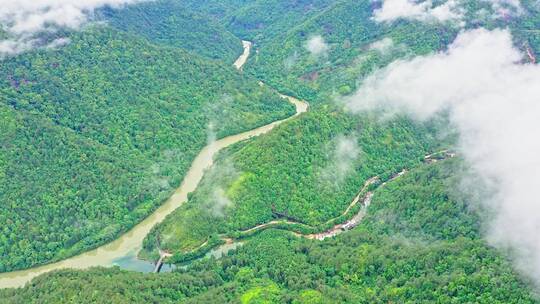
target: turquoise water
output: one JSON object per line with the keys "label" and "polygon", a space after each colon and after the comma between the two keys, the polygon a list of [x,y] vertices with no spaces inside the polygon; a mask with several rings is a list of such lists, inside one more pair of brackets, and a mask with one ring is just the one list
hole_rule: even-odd
{"label": "turquoise water", "polygon": [[[151,262],[138,259],[135,254],[131,254],[126,256],[113,260],[113,265],[125,270],[134,271],[145,273],[149,273],[154,272],[155,264]],[[175,269],[175,266],[171,264],[164,264],[161,269],[160,273],[166,272],[170,272]]]}

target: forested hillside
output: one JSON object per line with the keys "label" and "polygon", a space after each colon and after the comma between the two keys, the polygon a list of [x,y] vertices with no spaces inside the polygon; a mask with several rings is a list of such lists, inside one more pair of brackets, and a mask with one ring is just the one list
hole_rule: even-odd
{"label": "forested hillside", "polygon": [[268,40],[284,33],[311,17],[323,12],[327,8],[342,1],[316,0],[304,0],[292,1],[270,0],[221,0],[217,1],[211,0],[186,0],[179,3],[187,10],[200,13],[221,24],[238,36],[252,41]]}
{"label": "forested hillside", "polygon": [[[182,1],[185,10],[203,12],[238,36],[254,42],[256,55],[252,56],[246,70],[281,91],[290,94],[300,96],[313,102],[326,102],[336,92],[343,95],[353,92],[359,79],[396,58],[416,54],[424,54],[441,49],[457,34],[458,28],[453,24],[431,24],[427,26],[420,22],[403,20],[390,25],[378,24],[371,18],[372,12],[377,6],[369,1],[354,1],[350,0],[330,1],[323,0],[311,1],[246,1],[225,0],[221,1]],[[307,49],[308,40],[319,36],[323,39],[327,51],[315,56]],[[393,44],[384,50],[370,45],[386,38],[393,39]]]}
{"label": "forested hillside", "polygon": [[[312,102],[324,102],[336,95],[345,95],[355,91],[360,79],[380,67],[384,66],[395,59],[427,54],[433,51],[442,50],[452,41],[460,30],[461,24],[457,22],[426,22],[403,19],[390,23],[379,23],[373,20],[373,11],[381,6],[381,2],[348,0],[334,1],[246,1],[223,0],[221,1],[182,1],[186,8],[203,11],[240,37],[253,41],[255,45],[256,55],[251,58],[246,70],[281,91],[308,99]],[[525,53],[528,46],[533,54],[540,55],[539,8],[534,0],[521,1],[523,13],[516,17],[495,19],[490,17],[494,13],[494,9],[488,1],[471,1],[463,2],[467,22],[465,28],[471,28],[480,26],[490,29],[497,27],[510,27],[516,39],[516,45],[520,45]],[[315,37],[321,37],[325,51],[317,55],[311,54],[307,47],[309,40]]]}
{"label": "forested hillside", "polygon": [[46,50],[22,55],[0,62],[0,68],[4,73],[0,83],[0,97],[3,120],[0,136],[2,153],[0,188],[0,201],[6,204],[0,211],[3,232],[0,238],[0,271],[8,271],[60,259],[110,240],[145,217],[163,201],[179,183],[198,151],[206,144],[210,124],[219,138],[292,115],[294,108],[271,91],[258,85],[256,81],[240,75],[231,66],[212,62],[180,49],[157,46],[135,36],[116,31],[107,27],[98,26],[71,35],[71,44],[55,52]]}
{"label": "forested hillside", "polygon": [[[365,180],[375,175],[397,173],[400,169],[417,165],[422,156],[436,146],[434,138],[423,138],[429,133],[425,127],[413,126],[406,119],[388,124],[377,124],[365,116],[349,122],[340,112],[326,111],[315,105],[310,113],[291,123],[284,125],[274,133],[233,149],[223,155],[187,204],[174,213],[145,240],[146,249],[157,253],[156,246],[174,253],[190,251],[197,248],[197,252],[215,242],[217,235],[238,236],[238,232],[277,219],[289,219],[322,230],[326,221],[340,216]],[[244,5],[232,15],[218,15],[232,31],[255,41],[255,55],[251,57],[246,71],[283,92],[302,97],[314,103],[326,103],[341,95],[346,95],[356,90],[359,80],[396,59],[427,54],[445,49],[459,31],[459,26],[453,22],[428,24],[418,21],[403,20],[390,24],[379,24],[371,19],[373,6],[369,2],[341,1],[320,9],[318,14],[305,14],[305,19],[283,14],[281,22],[291,22],[291,26],[272,28],[263,24],[279,24],[272,15],[257,14],[265,9],[250,10],[250,5]],[[332,186],[321,184],[321,176],[334,160],[327,146],[337,146],[336,138],[352,135],[360,151],[360,158],[347,160],[353,169],[348,171],[341,182],[334,174]],[[538,19],[533,14],[526,22],[522,20],[503,21],[477,20],[489,29],[506,23],[516,32],[522,31],[523,25]],[[425,223],[416,227],[435,226],[444,227],[449,216],[428,213],[424,215]],[[322,54],[312,54],[306,44],[315,36],[321,36],[327,48]],[[480,2],[473,2],[466,7],[469,14],[492,7]],[[518,43],[533,44],[534,38],[526,34]],[[187,256],[198,256],[181,254],[170,259],[184,261]],[[455,233],[444,229],[437,237]],[[473,221],[462,224],[477,229]],[[377,135],[367,135],[365,129],[372,131]],[[383,146],[391,142],[393,147]],[[289,3],[289,12],[294,12]]]}
{"label": "forested hillside", "polygon": [[271,134],[232,148],[221,157],[186,204],[173,213],[146,240],[147,249],[160,245],[162,249],[174,253],[189,251],[199,247],[215,234],[225,234],[230,235],[276,219],[286,218],[315,227],[322,231],[326,222],[341,215],[351,202],[367,179],[378,175],[385,178],[404,169],[416,166],[428,152],[437,150],[436,130],[433,126],[415,124],[404,118],[397,118],[387,122],[378,122],[374,116],[368,115],[361,117],[346,114],[339,110],[318,109],[280,127]]}
{"label": "forested hillside", "polygon": [[[196,190],[188,195],[188,200],[148,234],[138,257],[154,262],[161,258],[175,266],[173,272],[150,274],[126,271],[116,267],[56,271],[39,276],[23,288],[0,290],[0,303],[450,303],[538,303],[539,296],[535,283],[511,266],[512,252],[498,250],[487,243],[483,223],[493,210],[483,210],[469,200],[460,186],[470,167],[458,146],[459,136],[450,121],[452,109],[440,111],[435,118],[417,120],[407,115],[375,110],[352,114],[344,104],[370,75],[400,59],[404,61],[445,51],[459,33],[474,28],[508,28],[526,66],[533,66],[540,52],[540,8],[536,0],[522,0],[519,15],[501,9],[510,2],[458,1],[463,20],[398,18],[390,22],[378,22],[373,16],[385,1],[357,0],[158,0],[96,11],[94,23],[79,31],[65,31],[70,43],[58,49],[39,49],[0,62],[0,199],[0,273],[62,259],[110,241],[146,217],[173,193],[196,155],[208,142],[291,116],[295,110],[278,92],[308,101],[310,110],[285,122],[266,134],[239,142],[219,152]],[[241,40],[253,41],[250,57],[240,72],[231,63],[242,53]],[[316,236],[361,215],[358,222],[321,241]],[[210,254],[224,242],[234,248],[219,259]],[[453,151],[438,158],[424,157],[438,151]],[[442,0],[428,5],[442,5]]]}
{"label": "forested hillside", "polygon": [[[230,235],[276,219],[288,218],[313,227],[314,231],[324,230],[324,223],[339,216],[346,208],[367,179],[377,175],[389,175],[414,166],[427,154],[441,144],[441,138],[436,139],[437,127],[414,124],[404,117],[384,123],[378,119],[376,114],[360,116],[348,115],[332,106],[318,104],[334,103],[334,94],[348,94],[356,88],[358,81],[378,67],[384,66],[399,57],[414,54],[424,54],[444,48],[457,31],[444,31],[444,25],[425,26],[420,22],[404,21],[394,26],[392,30],[385,29],[370,19],[370,3],[366,2],[339,1],[315,17],[303,19],[283,18],[298,24],[280,33],[261,25],[260,30],[276,40],[262,40],[262,48],[251,57],[247,71],[285,92],[307,98],[313,105],[310,113],[293,122],[283,125],[272,134],[254,140],[238,151],[222,159],[213,169],[187,204],[176,211],[145,240],[145,248],[157,255],[157,246],[174,253],[188,252],[202,245],[214,242],[216,234]],[[331,49],[318,57],[311,54],[304,45],[310,36],[320,33],[332,40],[327,42]],[[386,39],[396,41],[384,49],[369,45]],[[241,9],[255,18],[266,18],[245,4]],[[341,143],[346,151],[336,151]],[[291,66],[283,66],[290,58]],[[294,13],[294,9],[280,1]],[[314,7],[305,2],[306,8]],[[345,42],[340,44],[331,41]]]}
{"label": "forested hillside", "polygon": [[8,303],[37,303],[41,301],[61,301],[68,298],[78,302],[97,302],[113,300],[117,303],[146,303],[156,301],[163,303],[401,303],[409,302],[420,303],[535,303],[524,282],[517,278],[507,261],[480,239],[477,217],[452,189],[459,182],[460,160],[449,160],[439,163],[421,166],[376,192],[369,214],[359,227],[334,239],[319,241],[301,239],[285,231],[269,230],[258,235],[230,255],[219,260],[205,260],[177,273],[151,274],[146,275],[111,269],[95,269],[88,271],[61,271],[43,276],[21,290],[0,291]]}
{"label": "forested hillside", "polygon": [[230,64],[242,53],[242,44],[240,39],[229,32],[217,22],[213,22],[203,15],[198,15],[196,10],[189,11],[179,2],[170,0],[162,0],[153,2],[142,2],[119,9],[106,8],[101,10],[98,15],[106,22],[115,27],[146,38],[155,43],[181,48],[205,57],[221,60]]}
{"label": "forested hillside", "polygon": [[[443,49],[455,36],[458,30],[451,25],[437,24],[426,26],[422,22],[404,20],[388,26],[382,25],[372,20],[369,1],[346,1],[336,5],[322,14],[310,19],[269,43],[261,42],[256,56],[252,57],[252,63],[247,71],[262,79],[283,91],[292,92],[314,102],[325,102],[337,96],[350,94],[356,90],[359,80],[396,59],[407,56],[425,54]],[[313,39],[320,40],[318,47],[321,48],[320,53],[312,53],[307,46]]]}

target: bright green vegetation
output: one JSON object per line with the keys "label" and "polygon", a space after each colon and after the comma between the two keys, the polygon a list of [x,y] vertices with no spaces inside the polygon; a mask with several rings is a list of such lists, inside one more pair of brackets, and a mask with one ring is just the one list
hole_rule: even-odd
{"label": "bright green vegetation", "polygon": [[180,49],[156,46],[143,39],[105,27],[98,26],[70,36],[71,44],[55,52],[43,51],[25,54],[0,63],[4,75],[0,80],[0,150],[0,223],[0,271],[9,271],[64,258],[112,239],[145,217],[163,201],[179,183],[197,153],[207,143],[209,125],[213,125],[217,138],[233,134],[292,115],[295,108],[270,90],[259,86],[255,80],[241,75],[231,66],[208,60]]}
{"label": "bright green vegetation", "polygon": [[[215,167],[207,175],[188,203],[174,213],[145,240],[146,255],[150,252],[156,253],[156,245],[176,253],[209,247],[206,240],[215,240],[218,235],[239,236],[238,232],[283,217],[321,230],[325,222],[340,215],[367,178],[377,175],[388,175],[406,167],[418,166],[423,155],[437,146],[430,134],[435,129],[411,124],[406,118],[398,119],[389,124],[378,124],[370,117],[352,118],[342,113],[316,106],[311,113],[282,126],[271,134],[237,146],[222,154]],[[268,14],[271,4],[264,9],[249,9],[266,4],[256,1],[233,12],[222,10],[214,15],[232,32],[255,42],[256,54],[250,58],[246,71],[283,92],[305,98],[313,103],[327,103],[333,97],[353,93],[363,77],[395,60],[442,50],[452,41],[460,29],[453,24],[429,24],[404,20],[390,24],[378,24],[371,20],[370,1],[337,1],[328,6],[315,1],[315,14],[308,10],[304,17],[290,19],[286,12],[280,21],[277,14]],[[485,252],[480,254],[478,270],[491,263],[510,269],[504,260],[483,244],[478,235],[477,218],[467,213],[462,201],[459,209],[452,209],[450,204],[435,210],[429,207],[409,210],[401,217],[387,211],[404,205],[409,199],[415,201],[424,194],[436,203],[449,200],[447,189],[438,183],[434,197],[424,193],[412,198],[404,191],[401,200],[394,200],[392,207],[381,211],[379,222],[369,221],[360,229],[374,239],[380,234],[423,239],[418,244],[409,246],[406,241],[378,240],[371,251],[390,260],[406,259],[411,263],[426,256],[433,259],[448,253],[457,260],[469,259],[479,247]],[[320,176],[332,161],[332,148],[339,136],[356,136],[361,153],[358,159],[348,160],[352,168],[339,183],[325,183]],[[412,294],[428,294],[411,292],[417,287],[414,282],[406,289],[407,280],[403,279],[391,292],[394,296],[373,301],[416,301]],[[306,42],[315,35],[319,35],[328,43],[328,52],[314,57],[306,48]],[[497,302],[489,295],[484,299],[470,295],[481,295],[483,286],[475,290],[467,289],[458,302]],[[487,275],[480,272],[472,277],[467,273],[460,279],[462,284],[478,287]],[[373,282],[368,288],[372,296],[385,295],[374,273],[366,273]],[[466,7],[471,13],[487,7],[487,3],[475,2]],[[500,26],[503,21],[484,20],[482,24],[490,28]],[[271,243],[279,236],[264,232],[264,242]],[[393,42],[385,49],[376,49],[376,45],[389,39]],[[270,252],[269,260],[280,252],[264,247],[257,250]],[[386,217],[396,217],[395,227],[385,225]],[[258,241],[263,236],[254,236],[240,252]],[[519,20],[509,24],[516,33],[522,25]],[[436,272],[450,281],[451,275],[442,268]],[[185,253],[173,257],[172,261],[184,261]],[[288,3],[287,12],[294,14],[293,6],[300,3]],[[507,288],[508,295],[497,298],[504,303],[505,296],[513,296],[512,288]],[[332,247],[337,251],[348,250],[340,243]],[[420,230],[427,227],[435,230],[433,236]],[[272,283],[258,283],[270,286],[271,294],[276,295]],[[435,261],[426,261],[425,272]],[[284,28],[265,24],[288,24]],[[468,265],[458,263],[461,270],[467,269]],[[487,253],[492,257],[484,261],[482,255]],[[257,293],[260,288],[249,291],[245,294]],[[404,187],[413,193],[420,190]],[[425,193],[434,190],[424,186]],[[387,254],[395,247],[396,254]],[[253,263],[260,270],[259,260]],[[518,37],[518,43],[523,43],[523,37]],[[431,245],[423,249],[423,242]],[[451,219],[457,214],[459,221]],[[463,211],[469,216],[460,217]]]}
{"label": "bright green vegetation", "polygon": [[[444,48],[458,32],[458,28],[451,24],[431,24],[427,26],[422,22],[400,21],[389,25],[377,23],[371,19],[372,15],[373,3],[369,1],[346,0],[334,1],[321,0],[311,1],[286,1],[274,0],[246,1],[234,0],[212,1],[188,1],[181,2],[186,8],[206,13],[233,33],[242,38],[253,41],[257,54],[251,58],[246,70],[282,92],[302,97],[312,102],[325,102],[336,93],[343,95],[351,93],[356,89],[359,79],[396,58],[426,53]],[[328,47],[328,51],[318,56],[311,55],[306,47],[308,40],[317,35],[322,36]],[[370,45],[385,38],[392,38],[395,45],[386,52],[370,49]]]}
{"label": "bright green vegetation", "polygon": [[199,273],[194,276],[189,274],[155,274],[143,275],[139,273],[122,271],[117,268],[110,269],[100,268],[95,268],[88,271],[81,271],[65,270],[56,272],[37,278],[31,286],[24,290],[0,290],[0,298],[3,303],[65,303],[71,301],[75,303],[116,303],[120,304],[143,303],[176,303],[180,300],[200,293],[213,286],[219,286],[223,284],[223,280],[218,274],[207,271]]}
{"label": "bright green vegetation", "polygon": [[[330,5],[301,3],[297,5],[280,1],[281,11],[288,11],[280,20],[276,15],[266,16],[260,12],[271,11],[275,2],[255,2],[265,9],[256,9],[246,4],[236,13],[261,26],[247,26],[235,16],[234,21],[245,25],[238,27],[236,23],[227,25],[234,32],[250,31],[244,34],[254,39],[259,52],[252,56],[245,70],[284,92],[307,98],[314,106],[311,113],[282,126],[272,134],[255,140],[244,147],[225,156],[207,176],[187,204],[174,213],[145,240],[146,256],[151,252],[156,256],[156,246],[178,253],[196,249],[211,237],[215,239],[218,234],[235,235],[241,231],[277,218],[286,218],[311,226],[313,231],[323,231],[326,222],[341,215],[366,180],[376,175],[389,175],[419,163],[425,154],[434,150],[437,145],[435,137],[436,128],[417,125],[402,117],[386,123],[377,122],[376,114],[357,117],[346,114],[327,105],[316,104],[332,102],[333,96],[353,93],[360,79],[379,67],[386,65],[397,58],[417,54],[423,54],[442,49],[450,42],[457,32],[451,25],[438,25],[426,26],[419,22],[401,22],[387,26],[377,24],[371,19],[370,2],[339,1]],[[324,36],[330,51],[320,56],[311,55],[305,47],[307,40],[314,34]],[[353,149],[359,149],[352,159],[336,159],[336,147],[343,138],[353,142]],[[383,41],[386,37],[394,42],[388,49],[380,50],[370,47],[371,43]],[[293,21],[298,23],[293,26],[284,26],[281,31],[263,24],[279,24]],[[302,18],[288,18],[289,14],[294,14],[304,10],[309,12]],[[222,23],[230,17],[221,17]]]}
{"label": "bright green vegetation", "polygon": [[[259,53],[251,58],[246,70],[281,92],[302,97],[312,102],[327,102],[330,96],[350,94],[355,91],[362,77],[398,58],[405,58],[442,50],[454,39],[460,29],[455,23],[427,23],[416,21],[401,20],[391,23],[377,23],[372,18],[372,12],[375,7],[372,1],[345,0],[335,1],[318,0],[314,1],[289,1],[271,0],[245,1],[240,0],[198,1],[181,1],[186,9],[207,14],[237,36],[255,42],[254,48]],[[467,20],[475,20],[467,25],[472,28],[481,26],[491,29],[498,27],[508,27],[513,31],[517,46],[530,45],[534,53],[540,54],[539,10],[535,0],[520,1],[525,12],[518,17],[495,19],[489,17],[494,13],[488,1],[463,1]],[[328,47],[328,51],[319,56],[313,56],[306,48],[307,41],[315,35],[322,36]],[[386,38],[392,40],[393,44],[383,52],[373,48],[373,44],[382,41]],[[484,11],[483,18],[478,15],[479,11]]]}
{"label": "bright green vegetation", "polygon": [[[513,271],[507,257],[486,244],[480,233],[481,211],[471,209],[458,190],[464,164],[458,158],[428,165],[423,163],[424,155],[452,145],[454,139],[437,137],[438,131],[449,131],[445,122],[412,123],[406,116],[380,120],[377,112],[353,116],[335,106],[336,98],[354,93],[365,76],[393,61],[444,50],[460,30],[452,23],[437,24],[402,20],[387,24],[372,21],[373,1],[364,0],[315,1],[249,0],[162,1],[137,4],[121,10],[103,9],[98,17],[107,19],[112,27],[95,27],[71,37],[73,43],[56,53],[42,52],[24,55],[0,64],[7,77],[0,82],[0,201],[8,206],[0,209],[0,223],[6,223],[0,235],[0,271],[21,268],[69,256],[113,238],[154,210],[178,184],[194,156],[206,142],[211,123],[219,138],[290,115],[294,109],[269,90],[256,85],[255,77],[283,93],[304,98],[312,104],[310,112],[281,125],[269,134],[235,145],[221,152],[187,203],[173,213],[146,238],[141,256],[155,260],[158,247],[176,254],[169,260],[180,264],[190,261],[187,269],[172,273],[146,274],[99,268],[83,271],[63,270],[41,276],[22,289],[0,291],[0,298],[7,303],[53,303],[57,302],[104,303],[534,303],[539,296],[531,293],[532,285]],[[383,180],[405,168],[412,171],[377,190],[364,222],[352,230],[322,242],[300,238],[290,231],[324,231],[329,221],[340,217],[366,180],[377,175]],[[488,1],[464,1],[471,27],[509,27],[513,32],[516,46],[540,54],[540,16],[534,0],[522,0],[525,13],[509,20],[475,19],[477,11],[490,8]],[[245,244],[222,259],[196,259],[223,241],[222,236],[242,237]],[[241,51],[239,38],[255,42],[243,76],[228,66]],[[245,234],[241,231],[280,218],[302,223]],[[329,48],[318,56],[305,49],[307,41],[319,34]]]}
{"label": "bright green vegetation", "polygon": [[377,122],[376,118],[369,115],[358,117],[345,114],[339,110],[319,109],[286,124],[269,134],[246,144],[241,144],[225,153],[205,178],[187,203],[170,215],[164,223],[158,226],[146,241],[146,248],[150,249],[160,243],[161,248],[172,252],[187,251],[197,248],[214,234],[228,234],[272,221],[277,218],[287,218],[312,226],[322,225],[327,221],[339,216],[347,207],[367,179],[379,175],[383,178],[420,163],[424,155],[435,149],[434,128],[414,124],[403,118],[396,118],[387,122]]}
{"label": "bright green vegetation", "polygon": [[212,59],[219,59],[231,64],[243,52],[241,40],[229,32],[223,27],[215,22],[208,21],[207,17],[188,11],[177,1],[164,0],[152,2],[143,2],[120,9],[106,8],[100,11],[101,17],[114,27],[142,36],[155,43],[178,47]]}
{"label": "bright green vegetation", "polygon": [[321,242],[303,239],[284,231],[268,230],[256,236],[233,253],[219,260],[204,260],[179,273],[151,274],[147,275],[125,272],[115,269],[95,269],[83,272],[63,271],[45,275],[23,289],[2,291],[7,303],[33,303],[41,300],[70,299],[77,302],[101,302],[116,298],[118,303],[145,303],[154,301],[164,303],[406,303],[535,303],[526,283],[518,279],[508,262],[481,240],[478,225],[479,218],[453,190],[459,185],[460,160],[448,160],[432,165],[423,165],[377,191],[368,215],[360,226],[335,238]]}
{"label": "bright green vegetation", "polygon": [[271,0],[221,0],[217,1],[207,0],[186,0],[179,3],[187,10],[201,13],[224,26],[237,36],[249,40],[257,41],[268,40],[288,31],[289,29],[322,12],[328,7],[339,1],[321,0],[305,0],[293,1]]}
{"label": "bright green vegetation", "polygon": [[[256,46],[260,48],[258,55],[253,57],[246,70],[282,91],[294,93],[313,102],[325,102],[333,96],[352,94],[358,87],[359,81],[376,69],[384,66],[398,58],[424,54],[444,49],[447,44],[452,41],[459,30],[451,24],[432,24],[428,26],[421,22],[409,21],[404,20],[390,24],[382,24],[373,22],[370,1],[351,1],[340,1],[324,12],[306,20],[301,24],[291,28],[284,34],[277,36],[271,41],[263,41]],[[320,54],[312,54],[306,46],[311,39],[319,35],[328,49]]]}

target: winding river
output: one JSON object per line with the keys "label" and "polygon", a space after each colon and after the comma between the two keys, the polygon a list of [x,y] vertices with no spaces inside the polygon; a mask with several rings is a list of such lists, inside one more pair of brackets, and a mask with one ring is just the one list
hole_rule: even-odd
{"label": "winding river", "polygon": [[[175,210],[187,200],[187,194],[195,190],[203,176],[205,170],[213,165],[213,156],[220,150],[238,142],[267,133],[280,124],[308,111],[308,104],[295,98],[281,95],[296,107],[296,114],[286,119],[274,122],[264,126],[239,134],[223,138],[205,147],[194,160],[189,170],[186,174],[180,186],[168,200],[152,214],[116,240],[92,250],[58,262],[24,270],[0,274],[0,288],[6,288],[21,287],[35,277],[44,273],[63,268],[84,269],[96,266],[110,267],[114,265],[134,265],[137,270],[137,262],[141,265],[138,269],[142,267],[148,267],[147,263],[136,259],[136,255],[142,247],[143,240],[154,226],[164,220],[166,216]],[[251,43],[243,40],[244,52],[233,65],[240,71],[250,55]]]}

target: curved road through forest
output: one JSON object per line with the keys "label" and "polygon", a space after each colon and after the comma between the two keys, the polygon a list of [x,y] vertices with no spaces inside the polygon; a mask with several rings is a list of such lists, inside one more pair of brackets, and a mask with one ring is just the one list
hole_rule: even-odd
{"label": "curved road through forest", "polygon": [[[379,176],[375,176],[367,180],[364,184],[362,188],[354,198],[346,210],[338,216],[327,221],[326,224],[337,222],[340,217],[349,216],[351,218],[341,223],[337,223],[328,229],[317,233],[305,234],[290,230],[294,235],[308,239],[323,240],[330,237],[333,237],[346,231],[350,230],[358,225],[367,213],[367,209],[371,203],[375,191],[384,187],[389,183],[407,174],[408,170],[405,169],[394,175],[389,179],[379,184],[375,189],[368,191],[370,186],[380,182]],[[254,232],[271,228],[278,228],[282,225],[297,225],[314,228],[305,224],[286,219],[278,220],[280,219],[261,224],[239,232],[241,238]],[[443,150],[424,156],[424,163],[431,164],[457,156],[456,154],[447,150]],[[229,245],[236,240],[230,236],[222,235],[222,240],[226,241],[226,245]],[[353,215],[349,215],[350,211],[359,204],[361,205],[357,213]]]}
{"label": "curved road through forest", "polygon": [[[195,190],[203,176],[205,170],[213,165],[213,157],[220,150],[238,142],[267,133],[280,124],[308,111],[308,103],[289,96],[280,95],[296,106],[296,114],[283,120],[277,121],[261,127],[232,136],[226,137],[206,146],[195,159],[180,186],[168,200],[153,213],[126,233],[115,240],[98,248],[61,261],[24,270],[4,273],[0,273],[0,288],[6,288],[21,287],[35,277],[44,273],[59,269],[69,268],[78,269],[85,269],[96,266],[111,267],[119,259],[127,257],[135,257],[142,247],[143,240],[153,227],[163,221],[165,217],[187,201],[187,194]],[[233,65],[240,71],[250,55],[251,43],[243,40],[244,52]]]}

